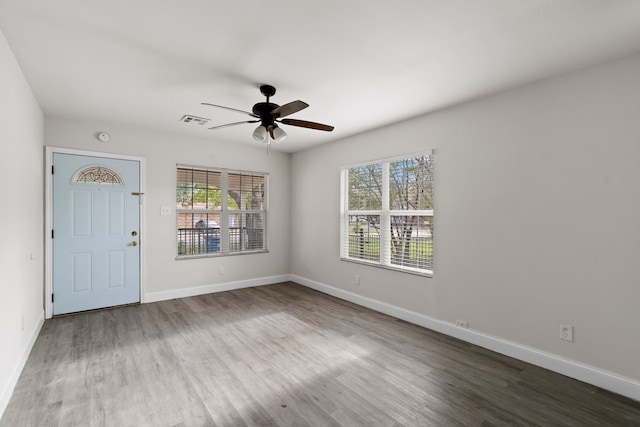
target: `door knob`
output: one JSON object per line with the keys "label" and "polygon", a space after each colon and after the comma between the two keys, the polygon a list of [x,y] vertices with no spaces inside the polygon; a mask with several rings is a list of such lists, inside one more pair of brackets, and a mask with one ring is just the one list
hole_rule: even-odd
{"label": "door knob", "polygon": [[138,242],[137,244],[137,241],[132,241],[131,244],[131,246],[137,246]]}

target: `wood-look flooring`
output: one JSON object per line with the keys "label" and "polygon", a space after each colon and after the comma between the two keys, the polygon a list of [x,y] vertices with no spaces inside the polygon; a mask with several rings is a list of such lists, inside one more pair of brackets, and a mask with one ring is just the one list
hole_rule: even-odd
{"label": "wood-look flooring", "polygon": [[640,403],[551,372],[320,293],[292,283],[285,283],[162,302],[79,314],[46,320],[1,421],[0,426],[469,426],[523,425],[528,426],[640,426]]}

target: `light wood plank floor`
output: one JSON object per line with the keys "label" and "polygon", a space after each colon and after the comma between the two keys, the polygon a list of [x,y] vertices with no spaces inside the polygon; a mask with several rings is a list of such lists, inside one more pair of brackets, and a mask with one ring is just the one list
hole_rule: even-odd
{"label": "light wood plank floor", "polygon": [[640,403],[597,388],[314,291],[292,283],[281,284],[55,318],[45,323],[2,419],[0,426],[329,426],[492,426],[496,425],[585,426],[640,425]]}

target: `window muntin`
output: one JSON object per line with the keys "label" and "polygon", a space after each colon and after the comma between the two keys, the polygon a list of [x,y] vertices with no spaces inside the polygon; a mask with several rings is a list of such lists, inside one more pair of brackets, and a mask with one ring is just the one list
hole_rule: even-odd
{"label": "window muntin", "polygon": [[403,158],[360,165],[342,169],[341,259],[366,263],[378,266],[427,275],[433,275],[433,173],[434,169],[433,154],[421,154]]}
{"label": "window muntin", "polygon": [[176,202],[177,216],[177,258],[224,255],[266,251],[267,191],[267,173],[248,172],[186,166],[177,166]]}

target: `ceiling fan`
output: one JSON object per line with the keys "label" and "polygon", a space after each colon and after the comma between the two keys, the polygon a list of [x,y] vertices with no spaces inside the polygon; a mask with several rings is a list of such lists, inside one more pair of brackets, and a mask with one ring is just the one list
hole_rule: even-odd
{"label": "ceiling fan", "polygon": [[253,132],[253,138],[259,142],[268,143],[268,137],[277,142],[280,142],[285,139],[287,135],[285,131],[278,126],[278,124],[288,125],[331,132],[334,128],[333,126],[307,121],[287,118],[283,118],[309,107],[309,105],[303,101],[297,100],[280,106],[270,102],[270,98],[276,93],[275,87],[270,85],[263,85],[259,87],[261,92],[266,98],[266,102],[259,102],[254,105],[251,112],[241,110],[229,107],[203,102],[202,105],[211,106],[237,112],[251,116],[254,120],[235,122],[212,127],[208,129],[213,130],[248,123],[261,123]]}

